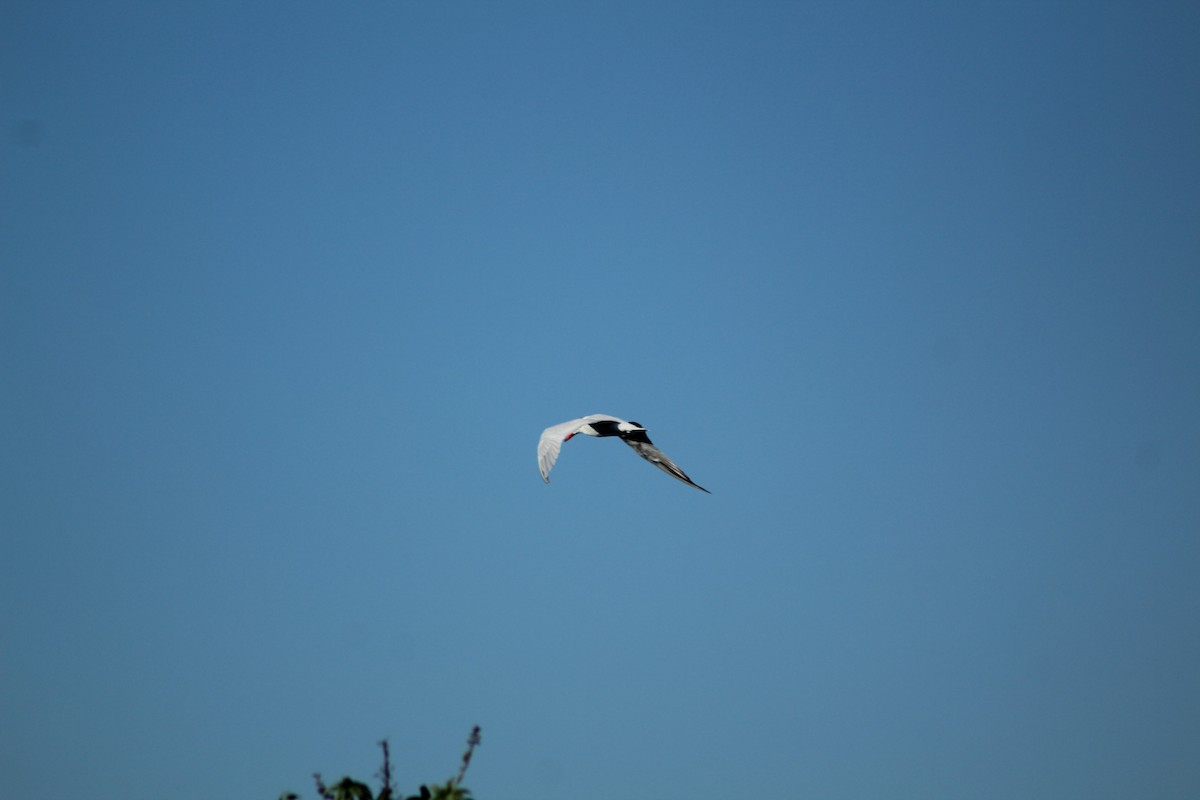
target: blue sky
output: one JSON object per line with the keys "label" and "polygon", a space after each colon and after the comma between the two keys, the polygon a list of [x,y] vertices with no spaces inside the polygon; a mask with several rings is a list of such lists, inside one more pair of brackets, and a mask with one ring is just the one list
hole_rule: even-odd
{"label": "blue sky", "polygon": [[[389,736],[402,789],[452,776],[472,724],[484,730],[467,782],[479,798],[775,796],[837,798],[1192,798],[1200,787],[1200,117],[1200,11],[1194,3],[81,3],[13,1],[0,10],[0,762],[8,794],[100,798],[313,795],[309,774],[370,776],[379,767],[375,741]],[[534,446],[543,427],[594,411],[635,419],[711,496],[671,480],[610,439],[567,443],[549,487],[538,478]]]}

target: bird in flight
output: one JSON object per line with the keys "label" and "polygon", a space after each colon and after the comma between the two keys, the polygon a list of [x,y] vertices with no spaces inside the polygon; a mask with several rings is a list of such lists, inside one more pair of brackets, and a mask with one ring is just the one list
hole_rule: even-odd
{"label": "bird in flight", "polygon": [[632,448],[643,458],[673,477],[707,493],[711,493],[691,480],[677,465],[651,442],[644,427],[638,423],[603,414],[594,414],[548,427],[542,432],[538,445],[538,462],[541,475],[545,482],[549,483],[549,475],[558,457],[562,444],[578,434],[599,437],[616,436]]}

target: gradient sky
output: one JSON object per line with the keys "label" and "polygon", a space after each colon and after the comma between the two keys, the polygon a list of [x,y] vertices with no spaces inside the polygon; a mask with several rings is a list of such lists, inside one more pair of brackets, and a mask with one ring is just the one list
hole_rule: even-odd
{"label": "gradient sky", "polygon": [[[370,777],[379,767],[376,741],[389,736],[401,789],[452,776],[472,724],[484,733],[466,782],[480,800],[638,798],[1195,798],[1200,793],[1200,7],[1194,2],[485,3],[481,2],[8,2],[0,11],[0,767],[8,796],[274,798],[288,788],[314,799],[310,775]],[[538,478],[534,446],[543,427],[595,411],[636,420],[711,496],[667,478],[616,441],[579,438],[566,445],[549,487]]]}

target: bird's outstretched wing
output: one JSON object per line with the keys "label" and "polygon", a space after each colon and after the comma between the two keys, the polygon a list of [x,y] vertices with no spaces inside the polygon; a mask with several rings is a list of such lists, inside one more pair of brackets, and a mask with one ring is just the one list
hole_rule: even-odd
{"label": "bird's outstretched wing", "polygon": [[693,481],[664,453],[650,442],[643,430],[636,434],[622,437],[623,441],[632,448],[643,458],[673,477],[707,493],[711,492]]}
{"label": "bird's outstretched wing", "polygon": [[549,483],[549,475],[558,458],[562,443],[591,422],[604,421],[613,421],[620,422],[619,418],[601,414],[594,414],[565,422],[546,428],[541,435],[538,444],[538,460],[539,470],[544,482]]}

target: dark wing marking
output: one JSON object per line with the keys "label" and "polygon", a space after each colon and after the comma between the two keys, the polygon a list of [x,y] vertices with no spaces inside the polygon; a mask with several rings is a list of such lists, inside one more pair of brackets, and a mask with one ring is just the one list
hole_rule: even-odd
{"label": "dark wing marking", "polygon": [[668,456],[651,443],[644,431],[636,431],[621,438],[643,458],[673,477],[696,488],[711,494],[708,490],[692,481]]}

